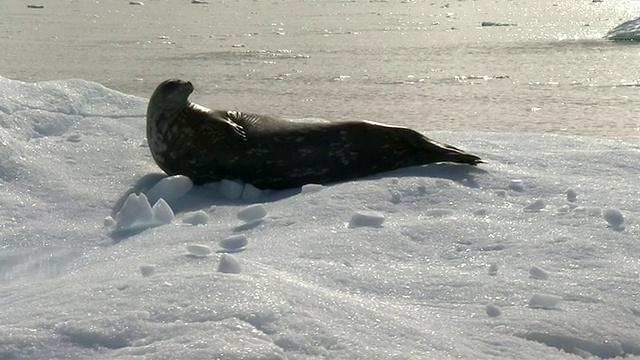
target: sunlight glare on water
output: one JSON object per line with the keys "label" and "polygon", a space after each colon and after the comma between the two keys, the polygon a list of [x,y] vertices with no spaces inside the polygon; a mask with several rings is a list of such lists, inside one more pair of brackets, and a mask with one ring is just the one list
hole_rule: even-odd
{"label": "sunlight glare on water", "polygon": [[[44,9],[30,9],[17,1],[3,6],[3,20],[0,24],[1,76],[27,81],[78,78],[94,81],[126,93],[149,97],[156,85],[166,78],[177,77],[192,81],[197,89],[192,99],[207,106],[273,114],[291,118],[314,117],[334,120],[365,119],[413,127],[422,131],[447,130],[554,133],[635,139],[640,138],[640,125],[636,113],[640,56],[640,48],[632,44],[614,43],[601,39],[608,30],[640,13],[639,1],[492,1],[377,1],[297,1],[275,2],[214,1],[209,4],[191,4],[185,1],[148,1],[142,6],[116,1],[46,3]],[[481,26],[483,22],[506,26]]]}

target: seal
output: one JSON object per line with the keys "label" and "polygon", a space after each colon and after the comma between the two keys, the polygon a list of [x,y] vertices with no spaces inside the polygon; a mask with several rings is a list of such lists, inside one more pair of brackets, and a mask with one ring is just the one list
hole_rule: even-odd
{"label": "seal", "polygon": [[450,162],[474,165],[482,162],[480,158],[450,145],[432,140],[411,129],[365,121],[308,122],[292,121],[270,116],[233,111],[213,110],[191,102],[188,98],[194,89],[191,82],[171,78],[159,84],[149,100],[146,127],[148,144],[155,162],[167,175],[183,175],[189,177],[196,185],[225,179],[239,180],[262,189],[284,189],[298,187],[310,183],[325,184],[351,180],[400,168],[443,162]]}

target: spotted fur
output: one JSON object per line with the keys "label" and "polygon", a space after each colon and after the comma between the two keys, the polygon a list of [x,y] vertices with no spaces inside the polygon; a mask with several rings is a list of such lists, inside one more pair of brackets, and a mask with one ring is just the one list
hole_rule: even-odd
{"label": "spotted fur", "polygon": [[481,162],[479,157],[469,154],[450,145],[436,142],[411,129],[363,121],[355,121],[312,123],[290,121],[269,116],[232,111],[212,110],[189,101],[188,97],[193,91],[193,85],[189,82],[178,80],[166,80],[157,87],[150,100],[147,112],[147,139],[153,158],[161,169],[170,175],[184,175],[189,177],[197,184],[228,179],[239,180],[264,189],[282,189],[296,187],[309,183],[324,184],[354,179],[400,168],[439,162],[454,162],[474,165]]}

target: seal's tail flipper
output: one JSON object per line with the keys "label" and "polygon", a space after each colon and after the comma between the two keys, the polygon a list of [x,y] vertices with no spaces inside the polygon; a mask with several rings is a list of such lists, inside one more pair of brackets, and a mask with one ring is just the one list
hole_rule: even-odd
{"label": "seal's tail flipper", "polygon": [[416,154],[417,160],[420,164],[424,164],[440,162],[450,162],[476,165],[483,162],[480,157],[470,154],[451,145],[433,140],[415,131],[407,129],[402,136],[415,148],[418,149]]}

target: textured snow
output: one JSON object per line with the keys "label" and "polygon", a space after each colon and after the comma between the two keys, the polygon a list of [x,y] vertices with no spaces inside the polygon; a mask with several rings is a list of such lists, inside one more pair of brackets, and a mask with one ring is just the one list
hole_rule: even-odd
{"label": "textured snow", "polygon": [[[437,359],[464,358],[573,359],[583,357],[640,356],[639,210],[640,147],[636,144],[593,138],[519,134],[427,132],[432,136],[480,155],[488,162],[477,167],[442,165],[411,168],[329,186],[256,193],[242,200],[247,185],[229,181],[186,189],[185,183],[165,180],[153,207],[145,196],[164,179],[146,148],[144,117],[147,99],[129,96],[83,80],[50,81],[31,84],[0,78],[0,321],[0,359],[322,359]],[[214,252],[220,240],[244,234],[251,245],[234,254]],[[383,226],[346,227],[353,214],[365,211],[383,215]],[[240,222],[237,215],[258,201],[269,216],[253,209]],[[547,206],[530,211],[522,210],[540,200]]]}

